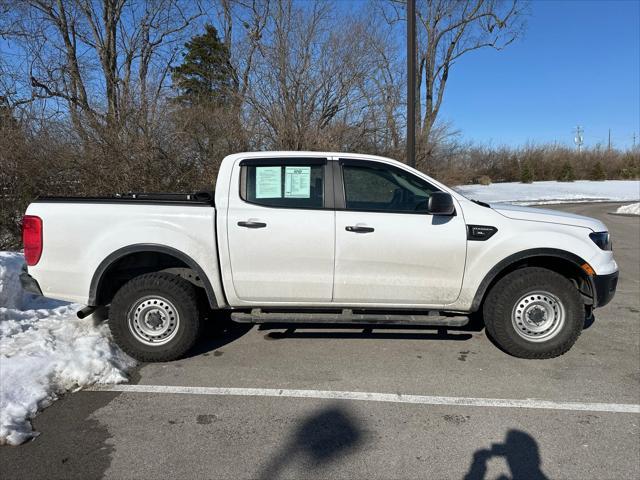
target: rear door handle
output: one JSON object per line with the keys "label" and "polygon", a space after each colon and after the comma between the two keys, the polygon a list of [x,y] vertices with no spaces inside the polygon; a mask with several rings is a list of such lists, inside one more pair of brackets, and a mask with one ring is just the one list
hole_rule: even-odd
{"label": "rear door handle", "polygon": [[250,220],[248,221],[239,221],[237,224],[238,226],[248,228],[255,229],[260,228],[264,228],[268,225],[266,223],[257,221]]}
{"label": "rear door handle", "polygon": [[347,226],[346,225],[345,230],[349,232],[360,233],[367,233],[374,232],[375,229],[372,227],[363,226],[359,225],[354,225],[356,226]]}

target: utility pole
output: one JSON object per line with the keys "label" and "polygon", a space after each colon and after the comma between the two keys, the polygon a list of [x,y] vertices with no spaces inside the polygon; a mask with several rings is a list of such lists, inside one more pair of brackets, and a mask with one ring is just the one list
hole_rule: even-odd
{"label": "utility pole", "polygon": [[584,144],[584,139],[583,135],[584,131],[583,127],[582,127],[578,125],[575,130],[576,134],[574,138],[574,143],[576,144],[578,151],[578,153],[581,153],[583,142]]}
{"label": "utility pole", "polygon": [[415,107],[416,103],[415,79],[416,73],[415,63],[416,57],[416,43],[415,20],[415,0],[407,0],[407,122],[406,145],[406,156],[408,165],[415,168],[416,164],[415,157],[415,135],[416,127],[415,123],[416,117]]}

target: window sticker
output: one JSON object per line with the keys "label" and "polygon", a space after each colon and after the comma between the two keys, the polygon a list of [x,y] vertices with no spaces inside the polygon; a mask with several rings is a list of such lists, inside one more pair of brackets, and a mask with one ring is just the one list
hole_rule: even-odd
{"label": "window sticker", "polygon": [[285,169],[285,189],[284,198],[310,198],[310,187],[311,167],[309,166],[293,167],[286,166]]}
{"label": "window sticker", "polygon": [[277,166],[272,167],[256,167],[255,173],[256,183],[256,199],[267,198],[281,198],[282,196],[281,167]]}

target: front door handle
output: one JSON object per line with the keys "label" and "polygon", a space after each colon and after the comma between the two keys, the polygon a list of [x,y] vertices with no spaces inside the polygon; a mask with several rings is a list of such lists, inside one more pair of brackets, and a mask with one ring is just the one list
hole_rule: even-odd
{"label": "front door handle", "polygon": [[241,227],[256,229],[257,228],[264,228],[268,225],[266,223],[257,221],[250,220],[248,221],[240,221],[236,224]]}
{"label": "front door handle", "polygon": [[374,232],[375,229],[372,227],[363,226],[359,225],[354,225],[356,226],[347,226],[346,225],[345,230],[349,232],[360,233],[367,233]]}

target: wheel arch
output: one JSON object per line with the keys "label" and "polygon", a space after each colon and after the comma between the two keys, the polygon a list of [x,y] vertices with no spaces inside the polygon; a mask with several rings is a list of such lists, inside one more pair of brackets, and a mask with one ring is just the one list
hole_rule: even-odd
{"label": "wheel arch", "polygon": [[[213,287],[207,275],[197,262],[186,254],[172,247],[156,244],[134,244],[119,249],[113,252],[102,261],[94,272],[90,285],[89,291],[88,306],[106,305],[115,292],[107,288],[106,281],[117,265],[129,258],[147,254],[154,254],[162,257],[166,259],[173,259],[177,262],[175,266],[180,266],[180,264],[194,271],[202,282],[205,293],[210,306],[214,309],[218,308],[218,304]],[[138,272],[140,274],[158,270],[150,270]]]}
{"label": "wheel arch", "polygon": [[485,276],[479,286],[474,297],[471,308],[472,313],[478,311],[491,288],[505,275],[517,269],[532,266],[546,268],[561,274],[573,281],[585,300],[587,304],[593,303],[595,288],[593,280],[582,268],[586,261],[574,253],[559,249],[547,248],[538,248],[518,252],[507,257],[494,266]]}

